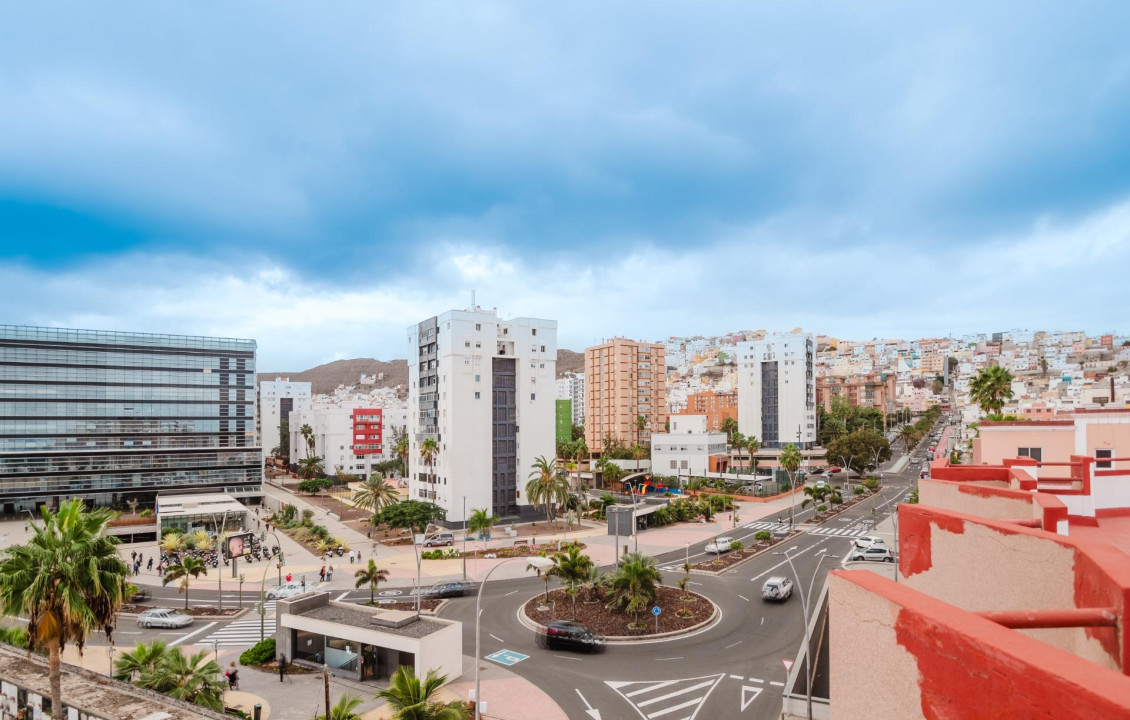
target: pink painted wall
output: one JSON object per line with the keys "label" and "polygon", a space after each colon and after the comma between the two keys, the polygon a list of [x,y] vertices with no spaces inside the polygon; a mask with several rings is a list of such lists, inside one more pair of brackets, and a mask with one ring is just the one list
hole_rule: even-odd
{"label": "pink painted wall", "polygon": [[962,483],[932,479],[919,481],[920,504],[988,518],[1009,520],[1028,519],[1042,520],[1040,509],[1033,502],[1034,494],[994,487],[982,487],[980,483]]}
{"label": "pink painted wall", "polygon": [[[980,442],[976,444],[975,464],[1000,465],[1005,460],[1017,457],[1017,449],[1023,447],[1041,447],[1043,462],[1067,462],[1075,450],[1075,429],[1070,425],[1047,425],[1033,424],[1017,425],[984,423],[980,427]],[[1069,477],[1067,469],[1062,467],[1041,468],[1039,477]]]}

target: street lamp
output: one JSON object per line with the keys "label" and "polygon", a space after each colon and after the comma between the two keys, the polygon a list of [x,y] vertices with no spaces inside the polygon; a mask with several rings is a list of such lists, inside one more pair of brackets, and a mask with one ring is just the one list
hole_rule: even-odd
{"label": "street lamp", "polygon": [[638,555],[638,537],[636,525],[636,503],[635,496],[632,485],[626,482],[632,502],[631,517],[631,533],[633,537],[635,551]]}
{"label": "street lamp", "polygon": [[420,549],[420,545],[426,542],[429,536],[428,531],[434,524],[429,522],[425,527],[423,536],[418,544],[413,534],[413,546],[416,556],[417,571],[416,596],[416,614],[419,618],[421,611],[421,567],[422,559]]}
{"label": "street lamp", "polygon": [[[808,587],[808,591],[802,595],[802,614],[804,625],[806,688],[806,696],[807,720],[812,720],[812,692],[811,687],[812,681],[811,664],[810,660],[811,652],[810,626],[808,616],[808,606],[814,579],[820,568],[823,560],[829,558],[838,558],[839,556],[825,554],[826,550],[821,550],[817,555],[817,563]],[[773,555],[783,555],[787,560],[799,588],[804,591],[801,581],[789,553],[796,550],[798,546],[794,546],[783,552],[774,552]]]}
{"label": "street lamp", "polygon": [[890,501],[880,494],[879,497],[883,501],[894,524],[894,553],[896,561],[894,571],[894,580],[897,584],[898,572],[897,560],[898,558],[898,544],[899,540],[898,527],[898,505],[896,504],[892,510]]}
{"label": "street lamp", "polygon": [[[269,568],[269,563],[264,563],[263,573],[261,580],[259,609],[260,621],[260,642],[264,641],[265,633],[265,581]],[[278,537],[275,531],[264,531],[264,533],[272,535],[279,546],[278,560],[280,576],[280,586],[281,584],[281,569],[284,559],[284,555],[281,542]]]}
{"label": "street lamp", "polygon": [[689,550],[690,542],[684,542],[685,550],[685,565],[689,565]]}
{"label": "street lamp", "polygon": [[541,570],[548,569],[554,565],[553,561],[548,558],[539,556],[531,557],[518,557],[505,560],[493,566],[486,574],[481,581],[476,598],[475,627],[475,688],[474,692],[475,712],[474,716],[475,720],[481,720],[480,710],[481,706],[480,687],[480,678],[481,598],[488,579],[495,569],[510,562],[520,560],[526,561],[529,566]]}
{"label": "street lamp", "polygon": [[108,675],[112,677],[114,670],[113,656],[116,652],[116,648],[111,644],[106,650],[110,665]]}

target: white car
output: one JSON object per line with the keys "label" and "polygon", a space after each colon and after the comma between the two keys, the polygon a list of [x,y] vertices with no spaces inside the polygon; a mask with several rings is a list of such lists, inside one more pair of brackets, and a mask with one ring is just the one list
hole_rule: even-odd
{"label": "white car", "polygon": [[734,538],[727,536],[719,537],[713,542],[707,544],[704,549],[706,553],[719,554],[725,553],[731,551],[731,543],[733,542]]}
{"label": "white car", "polygon": [[894,556],[887,547],[879,545],[875,545],[864,549],[853,549],[849,558],[850,562],[867,561],[894,562]]}
{"label": "white car", "polygon": [[137,623],[141,628],[149,628],[153,627],[174,629],[186,627],[193,624],[194,620],[192,616],[170,609],[157,608],[145,611],[138,616]]}
{"label": "white car", "polygon": [[764,584],[761,593],[763,599],[783,602],[791,596],[793,585],[792,581],[784,577],[776,576],[768,579]]}
{"label": "white car", "polygon": [[306,593],[302,583],[292,581],[270,589],[266,594],[267,599],[283,599]]}
{"label": "white car", "polygon": [[863,536],[858,538],[854,542],[854,548],[862,550],[874,546],[885,546],[885,542],[881,537],[873,536]]}

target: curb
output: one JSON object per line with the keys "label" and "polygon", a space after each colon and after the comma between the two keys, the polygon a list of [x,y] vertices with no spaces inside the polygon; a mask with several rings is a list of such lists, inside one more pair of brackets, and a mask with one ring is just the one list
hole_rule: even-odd
{"label": "curb", "polygon": [[[611,645],[629,645],[644,642],[651,642],[672,640],[701,630],[720,619],[721,613],[717,605],[709,598],[699,593],[687,591],[711,603],[712,613],[710,617],[702,622],[688,628],[656,634],[633,636],[605,636],[606,644]],[[529,629],[538,632],[546,627],[525,616],[524,609],[528,602],[542,593],[539,592],[523,601],[516,612],[520,623]],[[675,589],[671,586],[663,586]]]}
{"label": "curb", "polygon": [[777,546],[782,544],[786,541],[804,532],[799,524],[794,531],[777,542],[752,554],[738,562],[716,571],[706,570],[691,568],[691,574],[704,575],[713,577],[717,577],[731,571],[735,570],[750,561],[772,550]]}

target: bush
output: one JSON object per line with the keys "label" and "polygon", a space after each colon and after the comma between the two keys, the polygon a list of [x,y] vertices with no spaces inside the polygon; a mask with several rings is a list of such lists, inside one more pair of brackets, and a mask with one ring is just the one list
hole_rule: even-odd
{"label": "bush", "polygon": [[297,509],[295,505],[291,504],[284,504],[282,511],[282,518],[284,522],[289,522],[294,520],[297,514]]}
{"label": "bush", "polygon": [[301,543],[305,543],[309,539],[310,535],[310,529],[305,527],[299,527],[294,533],[294,539]]}
{"label": "bush", "polygon": [[308,521],[312,521],[315,514],[312,509],[306,509],[301,512],[303,522],[304,524]]}
{"label": "bush", "polygon": [[853,494],[859,496],[857,495],[861,495],[867,491],[862,487],[858,486],[857,486],[853,488]]}
{"label": "bush", "polygon": [[735,540],[730,543],[730,549],[733,551],[739,551],[744,550],[744,545],[740,540]]}
{"label": "bush", "polygon": [[154,510],[147,508],[140,511],[139,516],[145,518],[152,517],[154,514]]}
{"label": "bush", "polygon": [[756,533],[754,537],[758,541],[767,541],[771,539],[771,534],[768,530],[763,530]]}
{"label": "bush", "polygon": [[461,557],[461,553],[457,550],[453,549],[436,549],[438,550],[426,551],[421,552],[421,559],[433,559],[437,560],[444,559],[451,559]]}
{"label": "bush", "polygon": [[266,638],[245,651],[240,656],[240,665],[263,665],[275,659],[277,654],[276,649],[276,643],[274,638]]}
{"label": "bush", "polygon": [[24,649],[29,649],[29,637],[26,629],[22,627],[0,627],[0,642],[9,644]]}
{"label": "bush", "polygon": [[828,508],[827,504],[822,504],[816,507],[817,512],[821,513],[825,512]]}

